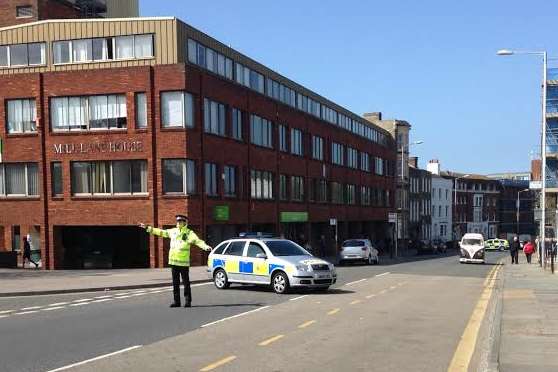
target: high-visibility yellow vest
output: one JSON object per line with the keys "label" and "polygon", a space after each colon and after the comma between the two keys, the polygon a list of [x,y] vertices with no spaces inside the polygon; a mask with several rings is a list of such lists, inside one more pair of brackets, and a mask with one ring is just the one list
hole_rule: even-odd
{"label": "high-visibility yellow vest", "polygon": [[190,246],[195,245],[206,251],[212,249],[192,231],[185,226],[181,228],[176,227],[169,229],[160,229],[148,226],[146,230],[150,234],[170,239],[169,262],[168,260],[169,265],[178,266],[190,266]]}

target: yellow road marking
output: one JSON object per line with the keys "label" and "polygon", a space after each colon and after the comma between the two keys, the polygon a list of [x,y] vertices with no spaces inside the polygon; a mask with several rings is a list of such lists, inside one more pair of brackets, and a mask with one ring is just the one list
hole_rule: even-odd
{"label": "yellow road marking", "polygon": [[500,266],[495,266],[490,272],[485,282],[483,291],[475,307],[467,325],[462,335],[459,343],[448,368],[448,372],[467,372],[476,344],[479,330],[487,309],[488,305],[493,289],[495,280],[498,274]]}
{"label": "yellow road marking", "polygon": [[210,371],[220,366],[230,362],[237,358],[236,356],[232,355],[206,366],[199,370],[202,372]]}
{"label": "yellow road marking", "polygon": [[284,335],[277,335],[259,343],[258,345],[261,346],[266,346],[284,337]]}
{"label": "yellow road marking", "polygon": [[316,320],[312,320],[305,322],[297,327],[301,329],[306,327],[312,324],[316,323]]}
{"label": "yellow road marking", "polygon": [[333,315],[340,311],[340,308],[336,308],[332,310],[327,313],[327,315]]}
{"label": "yellow road marking", "polygon": [[354,305],[359,303],[362,301],[360,300],[355,300],[351,302],[350,305]]}
{"label": "yellow road marking", "polygon": [[369,299],[375,297],[376,295],[377,294],[373,294],[365,296],[365,298]]}

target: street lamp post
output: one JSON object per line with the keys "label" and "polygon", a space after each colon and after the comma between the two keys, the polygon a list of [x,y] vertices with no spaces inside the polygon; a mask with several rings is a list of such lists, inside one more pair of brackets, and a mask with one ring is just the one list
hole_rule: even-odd
{"label": "street lamp post", "polygon": [[540,233],[541,237],[540,241],[541,249],[541,262],[544,262],[545,258],[545,245],[546,205],[546,106],[547,84],[547,51],[516,51],[503,49],[497,51],[497,55],[506,56],[522,54],[529,55],[537,55],[543,57],[543,82],[542,87],[543,91],[542,98],[542,138],[541,142],[542,154],[542,170],[541,174],[542,182],[542,205],[541,212]]}
{"label": "street lamp post", "polygon": [[516,211],[516,231],[518,238],[519,236],[519,228],[520,210],[520,193],[530,191],[529,189],[525,189],[517,192]]}
{"label": "street lamp post", "polygon": [[[465,174],[467,175],[460,176],[455,178],[454,181],[454,218],[456,221],[456,226],[457,224],[457,190],[458,180],[466,178],[470,176],[470,174]],[[454,233],[456,240],[457,238],[457,234],[454,227]]]}

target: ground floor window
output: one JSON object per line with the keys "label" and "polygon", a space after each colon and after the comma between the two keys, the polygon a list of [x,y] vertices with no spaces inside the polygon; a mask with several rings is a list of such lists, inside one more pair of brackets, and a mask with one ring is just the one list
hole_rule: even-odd
{"label": "ground floor window", "polygon": [[147,161],[143,160],[127,160],[123,161],[106,161],[84,162],[71,162],[71,180],[72,194],[80,196],[93,195],[128,195],[147,194]]}

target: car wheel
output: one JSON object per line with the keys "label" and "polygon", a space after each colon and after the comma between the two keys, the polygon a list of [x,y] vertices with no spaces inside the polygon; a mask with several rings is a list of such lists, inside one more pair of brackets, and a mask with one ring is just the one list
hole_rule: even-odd
{"label": "car wheel", "polygon": [[215,272],[214,277],[214,284],[216,288],[221,289],[225,289],[230,287],[230,283],[228,279],[227,275],[225,271],[221,269],[219,269]]}
{"label": "car wheel", "polygon": [[289,283],[288,278],[286,274],[282,272],[278,272],[272,276],[272,286],[275,293],[282,294],[287,293],[289,288]]}

